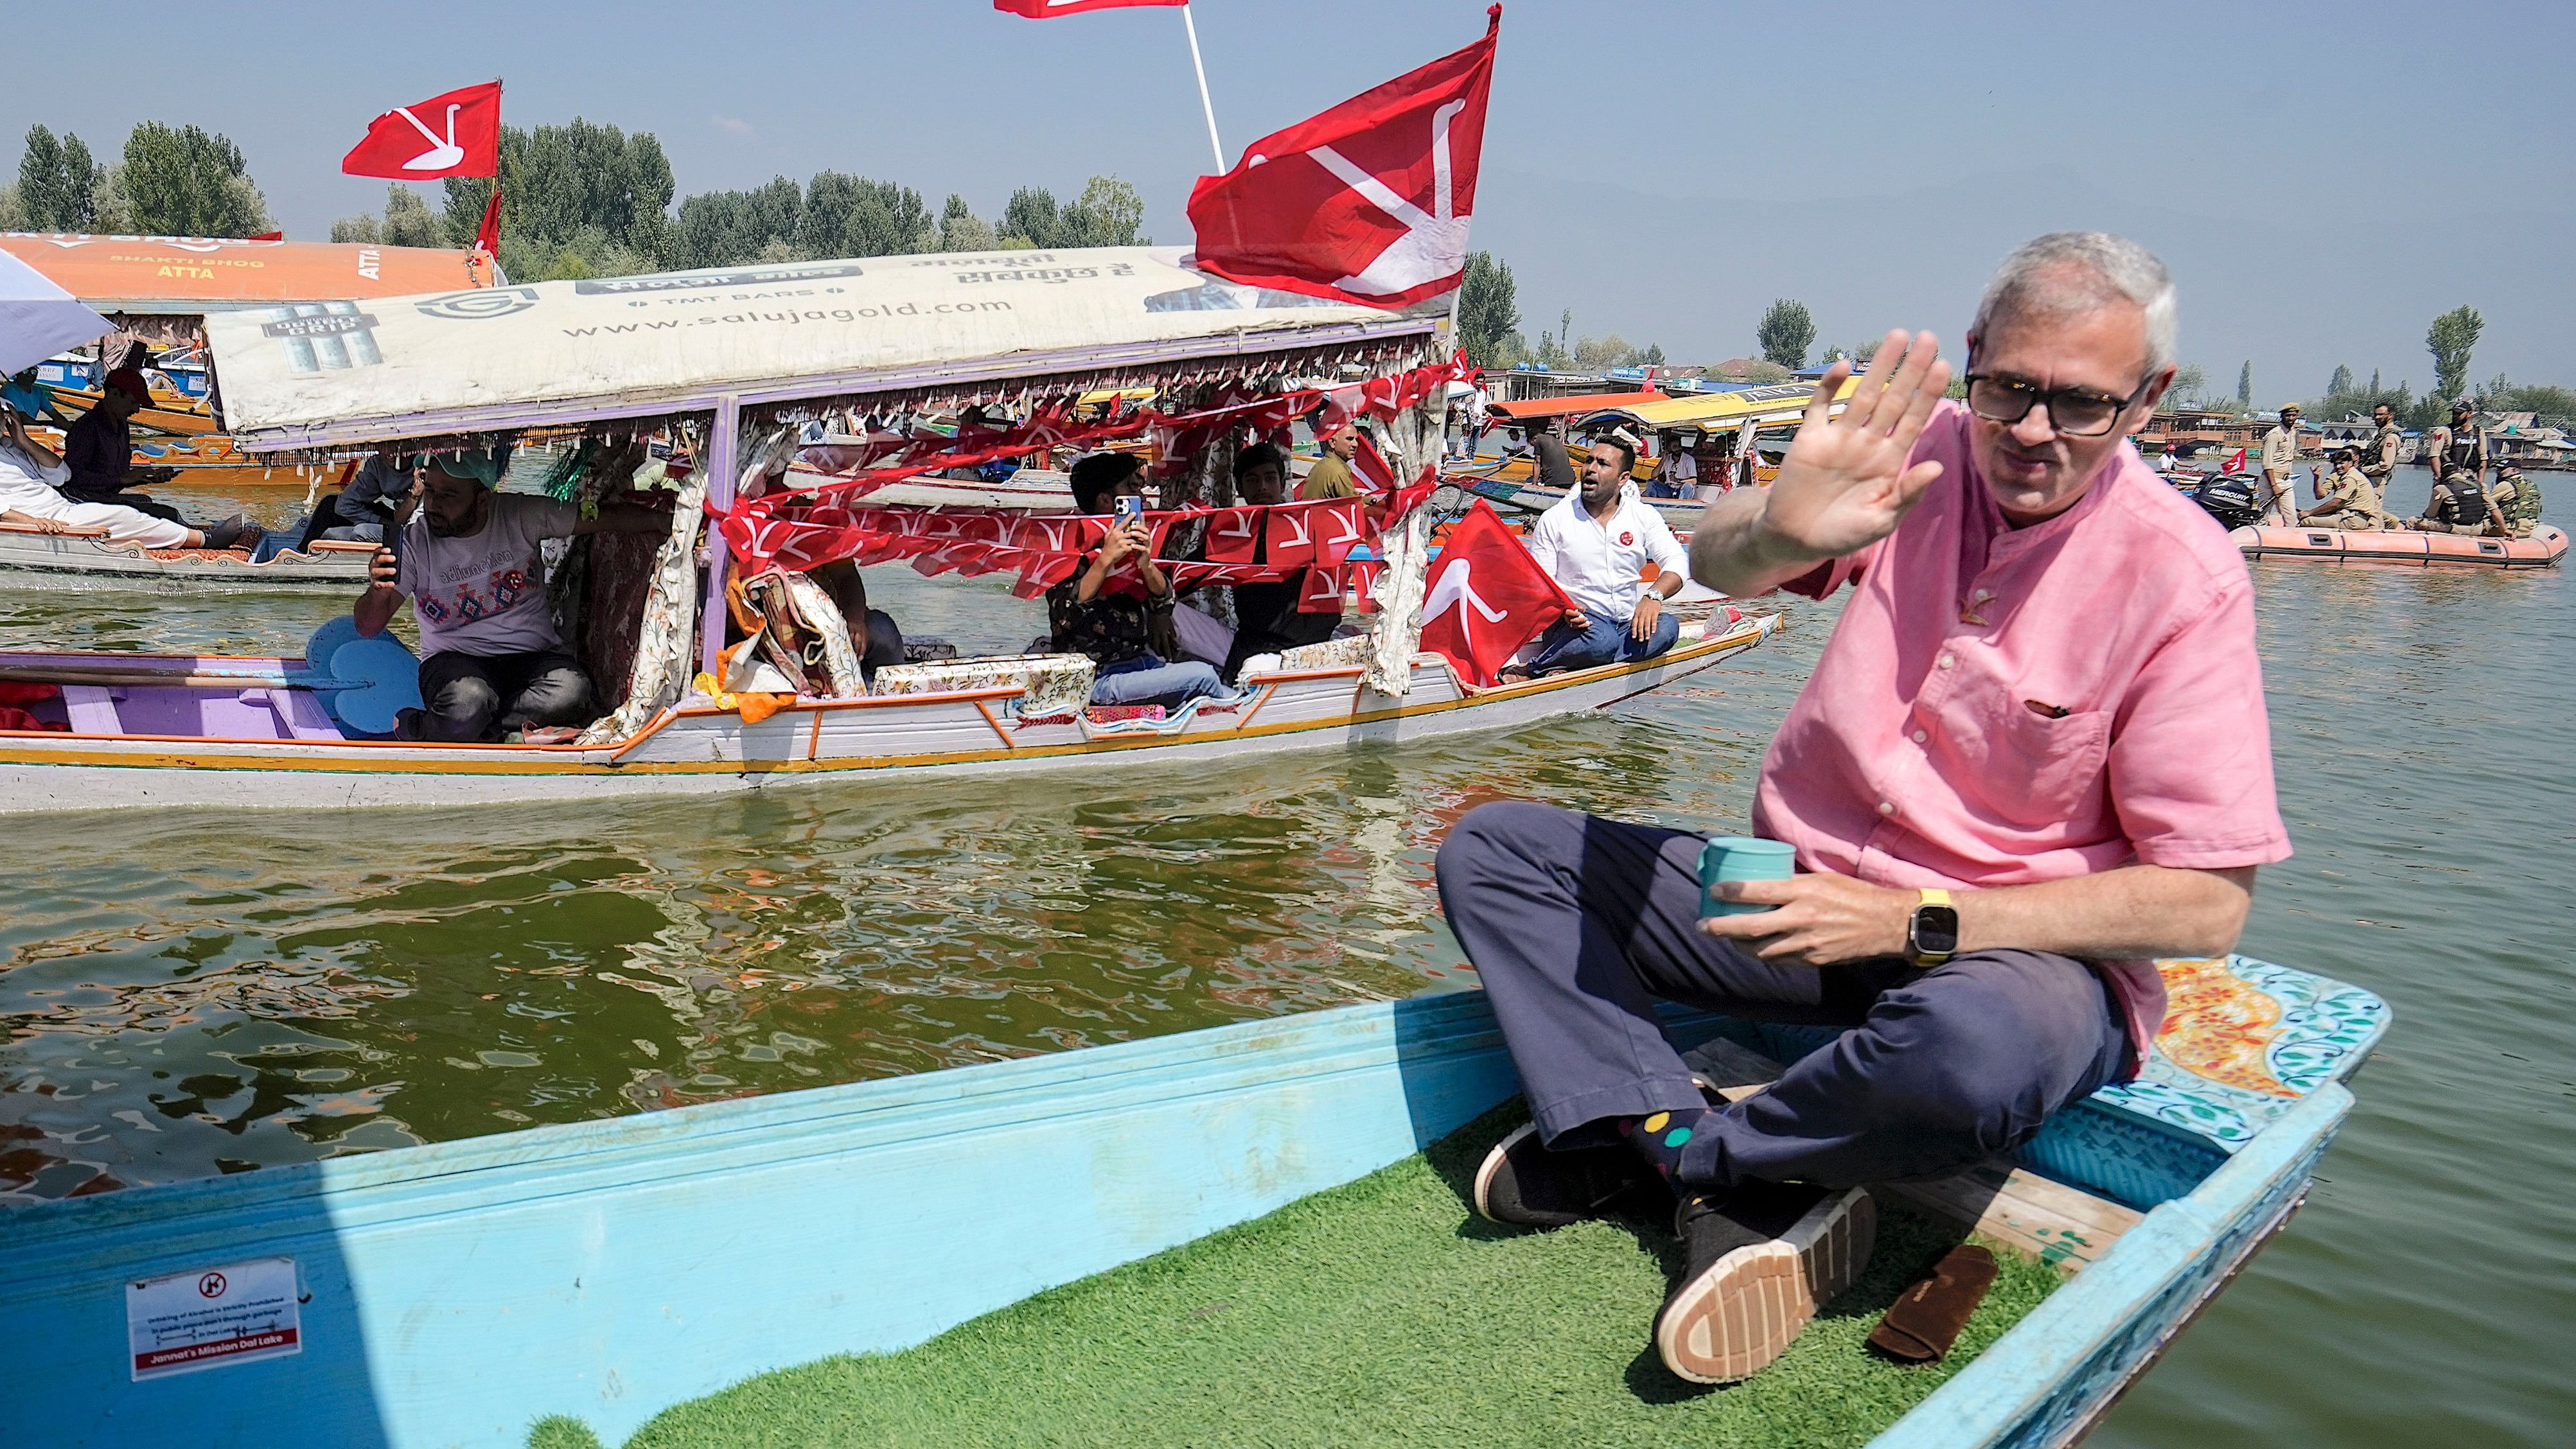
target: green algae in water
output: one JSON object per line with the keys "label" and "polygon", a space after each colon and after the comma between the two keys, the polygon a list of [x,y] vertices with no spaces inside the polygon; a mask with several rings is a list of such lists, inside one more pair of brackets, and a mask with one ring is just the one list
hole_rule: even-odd
{"label": "green algae in water", "polygon": [[[1512,1232],[1472,1216],[1462,1194],[1482,1151],[1518,1118],[1518,1107],[1499,1111],[1412,1158],[1249,1223],[991,1313],[900,1354],[837,1357],[773,1373],[665,1411],[628,1442],[627,1449],[711,1449],[715,1446],[1109,1445],[1690,1446],[1845,1446],[1865,1443],[1991,1344],[2059,1284],[2056,1272],[1998,1244],[1999,1280],[1943,1365],[1905,1368],[1868,1354],[1862,1341],[1897,1294],[1959,1236],[1904,1209],[1884,1210],[1871,1272],[1824,1312],[1781,1360],[1743,1385],[1707,1390],[1669,1377],[1648,1344],[1647,1327],[1665,1292],[1675,1248],[1660,1231],[1599,1221],[1540,1235]],[[529,1442],[564,1449],[587,1442],[580,1425],[553,1418]]]}

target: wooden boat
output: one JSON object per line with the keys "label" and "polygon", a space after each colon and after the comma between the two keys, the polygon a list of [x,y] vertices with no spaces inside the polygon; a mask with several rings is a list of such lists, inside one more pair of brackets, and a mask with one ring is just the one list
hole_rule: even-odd
{"label": "wooden boat", "polygon": [[[1030,449],[1123,443],[1157,425],[1140,412],[1087,421],[1047,407],[1110,387],[1226,388],[1218,417],[1266,407],[1283,421],[1325,399],[1297,378],[1331,376],[1351,407],[1377,406],[1395,468],[1419,480],[1439,451],[1440,316],[1326,304],[1221,283],[1187,267],[1177,247],[987,257],[892,257],[541,285],[372,303],[378,353],[398,366],[317,370],[254,314],[221,314],[207,324],[231,433],[253,447],[351,454],[385,442],[545,431],[562,457],[589,426],[695,437],[695,455],[737,461],[688,473],[640,612],[616,615],[633,644],[620,709],[570,744],[433,744],[354,736],[308,698],[328,671],[296,659],[78,655],[37,649],[0,657],[12,678],[64,685],[64,698],[34,707],[47,729],[0,735],[0,811],[182,804],[377,804],[586,799],[654,792],[754,789],[838,776],[1095,768],[1108,759],[1206,761],[1296,747],[1411,739],[1617,704],[1761,641],[1776,621],[1718,613],[1663,657],[1490,689],[1470,689],[1442,656],[1416,652],[1431,528],[1418,480],[1379,525],[1371,564],[1398,582],[1364,635],[1303,650],[1249,677],[1240,702],[1199,701],[1159,720],[1086,710],[1089,660],[1067,694],[1067,655],[959,661],[895,685],[715,686],[726,673],[724,586],[735,534],[709,524],[705,564],[697,564],[701,518],[747,528],[733,485],[786,466],[792,439],[819,417],[957,410],[978,397],[1031,398]],[[904,558],[922,573],[1020,568],[1023,588],[1050,559],[1070,573],[1084,545],[1003,546],[1004,534],[1080,532],[1081,522],[897,509],[860,496],[871,518],[908,518]],[[755,311],[709,313],[738,294],[808,296],[838,299],[770,323]],[[699,318],[737,335],[709,348]],[[920,483],[873,473],[855,484]]]}
{"label": "wooden boat", "polygon": [[1408,693],[1392,698],[1368,687],[1361,664],[1247,675],[1248,698],[1234,707],[1192,709],[1162,722],[1098,721],[1082,710],[1036,717],[1023,712],[1025,659],[958,660],[944,668],[995,682],[932,692],[789,701],[756,723],[715,699],[697,696],[656,712],[631,735],[597,744],[521,745],[398,743],[346,733],[313,701],[300,658],[0,652],[0,677],[62,685],[65,698],[32,707],[40,719],[70,729],[0,733],[0,812],[200,805],[354,806],[601,799],[639,794],[762,789],[833,778],[1097,768],[1110,763],[1237,760],[1287,748],[1409,741],[1615,705],[1705,668],[1767,636],[1777,616],[1753,616],[1728,626],[1720,613],[1717,631],[1645,662],[1574,672],[1482,691],[1467,690],[1441,655],[1416,656]]}
{"label": "wooden boat", "polygon": [[[70,1198],[0,1214],[0,1332],[12,1346],[20,1433],[59,1446],[520,1446],[539,1417],[568,1414],[617,1443],[662,1409],[762,1372],[836,1355],[899,1351],[996,1308],[1241,1223],[1404,1158],[1511,1096],[1517,1083],[1484,997],[1473,991],[1349,1007],[1055,1054]],[[2175,1001],[2147,1075],[2064,1111],[2018,1156],[1906,1194],[2053,1261],[2069,1279],[2013,1329],[1872,1441],[1880,1449],[2065,1445],[2082,1435],[2296,1211],[2354,1098],[2344,1084],[2388,1027],[2386,1004],[2360,989],[2236,956],[2164,963]],[[1680,1044],[1726,1035],[1782,1059],[1808,1049],[1816,1035],[1683,1016],[1667,1028]],[[272,1285],[225,1326],[195,1330],[149,1311],[157,1299],[256,1294],[235,1284]]]}
{"label": "wooden boat", "polygon": [[105,529],[85,528],[49,534],[27,525],[0,522],[0,586],[150,588],[195,591],[203,589],[322,589],[346,594],[364,587],[375,544],[317,541],[310,552],[289,551],[264,562],[252,562],[248,552],[193,549],[147,549],[135,544],[109,544]]}
{"label": "wooden boat", "polygon": [[2568,551],[2568,534],[2554,525],[2540,524],[2529,539],[2480,538],[2413,531],[2363,532],[2312,528],[2238,527],[2230,535],[2247,558],[2314,560],[2339,563],[2432,567],[2541,568],[2555,566]]}

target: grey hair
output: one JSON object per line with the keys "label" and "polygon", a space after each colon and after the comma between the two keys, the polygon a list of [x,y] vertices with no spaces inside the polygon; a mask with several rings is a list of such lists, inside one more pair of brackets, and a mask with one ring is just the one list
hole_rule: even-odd
{"label": "grey hair", "polygon": [[2167,268],[2155,255],[2135,242],[2106,232],[2069,232],[2044,235],[2020,246],[2003,260],[1982,294],[1971,331],[1980,338],[1990,337],[1996,322],[2024,315],[2060,317],[2081,313],[2118,298],[2143,308],[2148,355],[2146,372],[2152,375],[2175,361],[2178,325],[2178,295]]}

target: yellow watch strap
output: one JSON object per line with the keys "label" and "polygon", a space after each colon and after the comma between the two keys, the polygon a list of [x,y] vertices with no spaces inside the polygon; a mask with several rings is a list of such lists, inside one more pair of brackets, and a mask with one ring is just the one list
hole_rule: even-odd
{"label": "yellow watch strap", "polygon": [[1953,905],[1953,899],[1950,892],[1945,889],[1935,888],[1920,888],[1918,905]]}

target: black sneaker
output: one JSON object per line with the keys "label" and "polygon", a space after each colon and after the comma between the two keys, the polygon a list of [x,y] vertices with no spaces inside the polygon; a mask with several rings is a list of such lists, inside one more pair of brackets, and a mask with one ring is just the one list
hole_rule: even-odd
{"label": "black sneaker", "polygon": [[1507,1225],[1548,1229],[1606,1214],[1622,1196],[1640,1191],[1670,1192],[1643,1158],[1623,1143],[1553,1152],[1542,1144],[1534,1124],[1525,1124],[1500,1141],[1486,1156],[1474,1180],[1472,1199],[1475,1210],[1486,1219]]}
{"label": "black sneaker", "polygon": [[1653,1337],[1662,1362],[1677,1376],[1692,1383],[1719,1384],[1748,1378],[1778,1357],[1820,1309],[1851,1287],[1865,1270],[1874,1244],[1876,1206],[1865,1190],[1746,1182],[1727,1192],[1684,1198],[1675,1220],[1686,1254],[1685,1269],[1654,1323]]}

